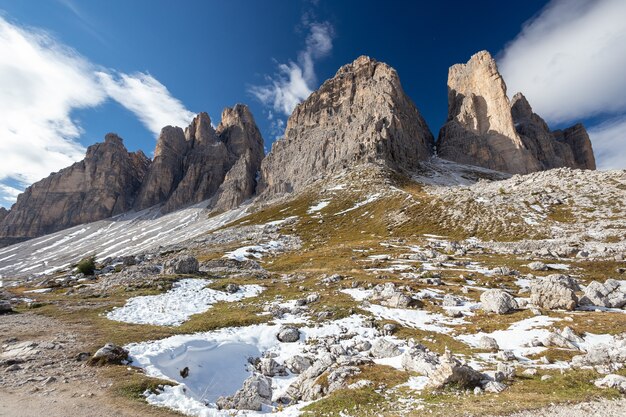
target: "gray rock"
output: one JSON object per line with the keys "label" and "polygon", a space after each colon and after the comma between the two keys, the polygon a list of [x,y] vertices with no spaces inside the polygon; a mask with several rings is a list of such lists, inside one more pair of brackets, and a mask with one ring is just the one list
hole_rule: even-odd
{"label": "gray rock", "polygon": [[506,291],[498,289],[490,289],[481,293],[480,302],[481,300],[482,309],[488,312],[493,312],[499,314],[506,314],[518,308],[517,302],[515,301],[514,297],[507,293]]}
{"label": "gray rock", "polygon": [[499,346],[497,342],[494,338],[487,336],[483,336],[479,339],[478,346],[481,350],[482,349],[488,350],[493,352],[497,352],[499,350]]}
{"label": "gray rock", "polygon": [[239,285],[231,283],[230,283],[226,285],[225,290],[228,293],[232,294],[238,292],[240,289]]}
{"label": "gray rock", "polygon": [[378,359],[398,356],[402,353],[395,343],[389,341],[383,338],[380,338],[373,342],[370,352],[373,357]]}
{"label": "gray rock", "polygon": [[295,374],[300,374],[312,366],[313,360],[308,357],[297,355],[295,355],[285,360],[285,365],[289,371]]}
{"label": "gray rock", "polygon": [[219,409],[227,409],[248,410],[261,411],[263,405],[271,405],[272,394],[271,379],[262,375],[253,375],[245,380],[241,389],[236,392],[232,397],[221,397],[215,402]]}
{"label": "gray rock", "polygon": [[542,262],[538,261],[537,261],[527,264],[528,268],[534,271],[544,271],[548,270],[548,268],[546,264]]}
{"label": "gray rock", "polygon": [[623,308],[626,304],[626,286],[619,281],[612,279],[607,279],[604,284],[597,281],[591,282],[584,290],[584,295],[580,301],[581,304],[592,305],[610,308]]}
{"label": "gray rock", "polygon": [[285,366],[279,364],[272,358],[263,358],[258,362],[257,369],[262,375],[270,377],[279,376],[283,376],[288,375],[286,371]]}
{"label": "gray rock", "polygon": [[12,307],[10,302],[6,300],[0,300],[0,314],[3,314],[12,312]]}
{"label": "gray rock", "polygon": [[469,366],[461,363],[458,359],[454,357],[447,351],[440,359],[436,369],[429,374],[429,379],[428,386],[435,389],[440,389],[449,384],[453,384],[458,387],[463,389],[472,388],[479,385],[484,378],[483,374],[475,370]]}
{"label": "gray rock", "polygon": [[551,331],[548,335],[541,340],[542,345],[548,347],[558,347],[568,349],[578,349],[576,345],[571,341],[559,334]]}
{"label": "gray rock", "polygon": [[495,381],[488,381],[482,385],[482,387],[485,392],[494,393],[500,393],[504,391],[507,387],[507,385],[501,382]]}
{"label": "gray rock", "polygon": [[460,298],[451,294],[446,294],[443,299],[443,301],[442,305],[445,307],[452,307],[459,306],[463,304],[463,300]]}
{"label": "gray rock", "polygon": [[199,265],[198,261],[195,257],[187,255],[188,256],[181,256],[170,260],[165,263],[164,268],[164,273],[169,274],[197,274],[199,271]]}
{"label": "gray rock", "polygon": [[597,387],[602,388],[609,388],[616,389],[623,394],[626,394],[626,377],[621,375],[613,374],[609,374],[600,379],[596,380],[594,383]]}
{"label": "gray rock", "polygon": [[578,298],[575,293],[575,289],[577,285],[571,278],[559,275],[551,275],[547,277],[539,279],[531,285],[531,303],[538,307],[546,309],[558,309],[573,310],[576,306],[578,302]]}
{"label": "gray rock", "polygon": [[95,353],[92,357],[88,362],[88,364],[94,366],[98,366],[118,364],[123,364],[127,363],[129,358],[128,353],[124,348],[116,345],[112,343],[107,343]]}
{"label": "gray rock", "polygon": [[404,369],[410,372],[414,372],[426,376],[430,376],[436,369],[439,364],[439,358],[437,354],[429,351],[422,345],[416,345],[406,350],[402,355],[401,360],[401,364]]}
{"label": "gray rock", "polygon": [[289,343],[297,342],[300,337],[300,331],[296,327],[290,326],[283,326],[279,331],[277,335],[278,340],[282,342]]}

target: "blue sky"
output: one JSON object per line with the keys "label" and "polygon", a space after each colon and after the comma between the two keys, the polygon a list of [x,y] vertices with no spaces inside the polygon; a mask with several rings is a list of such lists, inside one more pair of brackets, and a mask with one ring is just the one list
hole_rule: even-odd
{"label": "blue sky", "polygon": [[207,111],[217,126],[223,108],[242,101],[250,106],[268,146],[279,134],[291,108],[345,64],[364,54],[388,63],[398,70],[403,86],[423,114],[435,136],[447,116],[447,72],[449,65],[466,61],[474,53],[485,48],[497,57],[511,96],[521,89],[535,108],[555,129],[582,120],[590,129],[601,168],[625,168],[626,79],[621,73],[626,63],[626,3],[620,0],[482,1],[411,2],[407,1],[305,1],[283,0],[250,1],[75,0],[0,0],[0,115],[0,152],[5,162],[0,165],[0,204],[8,208],[21,188],[81,158],[86,146],[101,140],[108,131],[118,132],[130,150],[142,149],[150,157],[159,128],[167,124],[186,125],[194,112]]}

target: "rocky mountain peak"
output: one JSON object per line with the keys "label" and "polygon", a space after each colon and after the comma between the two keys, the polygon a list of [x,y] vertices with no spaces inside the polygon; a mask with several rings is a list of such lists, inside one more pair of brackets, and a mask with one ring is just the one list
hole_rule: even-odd
{"label": "rocky mountain peak", "polygon": [[511,103],[511,110],[512,116],[514,120],[528,119],[532,117],[534,113],[528,101],[524,95],[520,91],[513,96]]}
{"label": "rocky mountain peak", "polygon": [[422,160],[429,158],[432,154],[433,138],[424,120],[413,103],[403,91],[396,71],[388,65],[362,55],[351,63],[340,68],[334,77],[324,82],[321,87],[296,107],[288,120],[284,138],[276,141],[261,167],[261,191],[268,197],[297,190],[318,179],[356,165],[369,162],[381,163],[396,169],[413,169]]}
{"label": "rocky mountain peak", "polygon": [[242,104],[237,104],[231,108],[226,108],[223,110],[220,124],[216,129],[216,133],[225,143],[230,152],[238,157],[244,154],[248,151],[252,152],[256,157],[264,155],[263,146],[263,140],[254,118],[248,107]]}
{"label": "rocky mountain peak", "polygon": [[[486,51],[481,51],[471,57],[467,64],[457,64],[450,67],[448,81],[449,110],[447,123],[441,128],[437,145],[438,155],[443,158],[466,164],[479,166],[507,173],[522,174],[558,167],[595,168],[595,164],[591,164],[587,155],[590,151],[583,151],[575,147],[591,148],[591,143],[586,143],[582,135],[576,140],[558,140],[541,117],[534,113],[527,99],[520,93],[516,94],[511,102],[508,100],[506,85],[492,56]],[[579,162],[575,159],[574,155],[579,155]]]}
{"label": "rocky mountain peak", "polygon": [[208,205],[223,210],[233,208],[253,194],[256,187],[256,175],[264,155],[263,140],[252,115],[247,106],[239,104],[223,111],[221,121],[217,129],[213,129],[209,115],[203,112],[198,114],[184,132],[181,128],[168,126],[162,129],[157,145],[154,161],[146,179],[143,184],[135,207],[139,210],[163,203],[162,211],[166,212],[214,198]]}
{"label": "rocky mountain peak", "polygon": [[187,140],[192,140],[199,143],[216,143],[216,138],[215,129],[213,128],[210,117],[207,112],[201,112],[194,118],[189,126],[185,130],[185,136]]}
{"label": "rocky mountain peak", "polygon": [[95,144],[88,148],[85,159],[46,178],[30,186],[20,195],[11,210],[0,223],[0,239],[4,242],[17,241],[49,233],[79,224],[91,222],[126,212],[132,208],[136,195],[149,167],[150,162],[142,152],[130,153],[126,149],[121,138],[115,134],[107,134],[104,142]]}

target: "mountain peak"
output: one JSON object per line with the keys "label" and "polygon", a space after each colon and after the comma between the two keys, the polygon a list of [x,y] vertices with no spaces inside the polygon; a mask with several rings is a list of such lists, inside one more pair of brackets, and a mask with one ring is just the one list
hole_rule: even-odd
{"label": "mountain peak", "polygon": [[284,138],[276,142],[261,166],[261,190],[268,196],[294,191],[315,180],[365,162],[375,162],[384,164],[396,169],[413,169],[422,160],[429,158],[432,154],[433,138],[426,123],[415,106],[402,89],[397,73],[390,66],[365,56],[361,56],[351,63],[341,67],[334,77],[326,81],[303,102],[298,105],[288,120]]}

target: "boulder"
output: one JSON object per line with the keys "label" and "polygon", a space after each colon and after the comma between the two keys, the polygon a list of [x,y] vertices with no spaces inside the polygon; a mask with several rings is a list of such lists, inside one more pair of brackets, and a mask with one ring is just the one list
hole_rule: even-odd
{"label": "boulder", "polygon": [[513,311],[518,308],[515,298],[505,291],[498,289],[489,289],[481,294],[480,300],[482,309],[485,311],[500,314],[505,314]]}
{"label": "boulder", "polygon": [[534,271],[547,271],[548,269],[547,265],[544,263],[539,261],[535,261],[528,264],[528,268]]}
{"label": "boulder", "polygon": [[452,384],[462,389],[468,389],[473,388],[481,384],[481,381],[485,378],[483,374],[475,370],[469,366],[461,363],[458,359],[454,357],[447,351],[440,359],[437,368],[429,374],[429,379],[428,386],[434,389],[441,389],[447,385]]}
{"label": "boulder", "polygon": [[107,343],[101,348],[89,359],[88,364],[93,366],[114,365],[124,364],[128,362],[128,351],[121,347],[112,343]]}
{"label": "boulder", "polygon": [[173,275],[180,274],[197,274],[199,271],[199,265],[198,261],[195,257],[187,255],[188,256],[181,256],[167,261],[164,266],[164,273]]}
{"label": "boulder", "polygon": [[296,327],[290,326],[284,326],[280,328],[280,329],[277,335],[278,340],[285,343],[291,343],[299,341],[300,337],[300,331]]}
{"label": "boulder", "polygon": [[428,351],[423,345],[419,344],[409,348],[402,354],[401,361],[402,368],[410,372],[414,372],[424,376],[428,376],[436,370],[439,363],[439,358],[437,354]]}
{"label": "boulder", "polygon": [[622,393],[622,394],[626,394],[626,377],[621,375],[613,374],[609,374],[600,379],[599,379],[594,382],[594,385],[600,388],[610,388],[615,389]]}
{"label": "boulder", "polygon": [[12,312],[12,307],[10,302],[6,300],[0,300],[0,314],[4,314]]}
{"label": "boulder", "polygon": [[531,292],[531,303],[540,308],[552,310],[557,309],[574,310],[578,302],[578,298],[575,293],[576,283],[570,278],[559,275],[552,275],[542,278],[531,284],[530,290]]}
{"label": "boulder", "polygon": [[584,288],[584,295],[580,301],[581,304],[598,306],[610,308],[623,308],[626,304],[626,285],[622,282],[612,279],[608,279],[603,283],[596,281],[592,282]]}
{"label": "boulder", "polygon": [[590,347],[585,354],[572,357],[571,363],[573,367],[594,367],[598,372],[607,373],[623,368],[626,361],[626,334],[622,334],[614,337],[614,341],[609,344],[601,343]]}
{"label": "boulder", "polygon": [[317,358],[313,365],[303,371],[291,385],[286,389],[286,396],[292,401],[296,401],[300,400],[307,401],[312,401],[321,398],[327,391],[327,385],[318,379],[322,374],[328,370],[335,362],[333,358],[330,354],[323,354]]}
{"label": "boulder", "polygon": [[270,377],[279,376],[286,376],[287,374],[285,366],[279,364],[272,358],[263,358],[259,360],[256,368],[262,375]]}
{"label": "boulder", "polygon": [[395,343],[391,342],[384,338],[380,338],[373,342],[370,353],[373,357],[378,359],[398,356],[402,353]]}
{"label": "boulder", "polygon": [[272,401],[272,382],[270,378],[262,375],[253,375],[245,380],[241,389],[236,392],[232,397],[220,397],[216,402],[218,409],[225,409],[248,410],[261,411],[264,405],[271,405]]}
{"label": "boulder", "polygon": [[285,360],[285,365],[289,371],[295,374],[300,374],[312,366],[313,362],[311,358],[305,356],[295,355]]}
{"label": "boulder", "polygon": [[479,340],[478,344],[478,348],[491,351],[496,353],[499,349],[499,345],[495,339],[489,336],[482,336]]}

